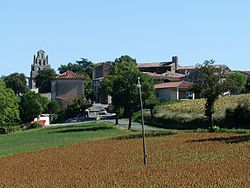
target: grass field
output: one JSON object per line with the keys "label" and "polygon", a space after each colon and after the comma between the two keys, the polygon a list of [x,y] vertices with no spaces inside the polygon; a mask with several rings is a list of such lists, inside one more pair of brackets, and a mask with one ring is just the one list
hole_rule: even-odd
{"label": "grass field", "polygon": [[25,131],[13,133],[5,135],[0,135],[0,157],[17,153],[29,151],[33,151],[45,148],[54,147],[58,147],[80,142],[98,140],[102,139],[109,138],[131,134],[130,132],[116,128],[113,124],[108,122],[104,123],[94,123],[74,125],[59,127],[61,126],[36,129]]}
{"label": "grass field", "polygon": [[[142,147],[142,143],[141,139],[135,138],[131,139],[125,138],[94,141],[80,143],[69,146],[48,149],[32,152],[14,155],[0,158],[0,182],[2,187],[250,187],[250,173],[249,169],[250,165],[250,135],[244,134],[208,133],[177,133],[164,136],[146,138],[148,158],[148,167],[143,167]],[[60,139],[61,135],[56,138]],[[82,128],[81,132],[85,132]]]}

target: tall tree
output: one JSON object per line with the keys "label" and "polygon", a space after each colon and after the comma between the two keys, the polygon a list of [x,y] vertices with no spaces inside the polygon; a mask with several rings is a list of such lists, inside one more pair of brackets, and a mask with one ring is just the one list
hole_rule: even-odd
{"label": "tall tree", "polygon": [[94,64],[90,61],[88,59],[82,58],[81,59],[76,61],[76,63],[69,63],[66,65],[62,65],[58,68],[60,75],[68,70],[82,75],[84,79],[84,93],[86,98],[88,99],[92,99],[93,95],[92,84],[92,73],[94,66]]}
{"label": "tall tree", "polygon": [[226,88],[225,83],[222,78],[224,77],[220,73],[221,71],[217,69],[213,65],[215,61],[214,60],[210,60],[210,61],[207,60],[202,64],[197,65],[197,70],[200,74],[200,77],[195,80],[194,81],[194,87],[201,89],[200,96],[206,99],[205,110],[205,115],[207,116],[208,120],[208,127],[211,131],[212,130],[213,124],[214,104],[221,94],[225,92]]}
{"label": "tall tree", "polygon": [[38,74],[35,78],[36,87],[38,88],[40,93],[44,93],[51,92],[51,80],[56,77],[56,73],[54,69],[44,69],[39,71],[38,70]]}
{"label": "tall tree", "polygon": [[7,88],[11,88],[14,92],[16,95],[20,96],[20,95],[25,93],[28,92],[29,89],[28,88],[26,79],[24,74],[22,73],[13,73],[9,75],[4,77],[4,81],[6,85]]}
{"label": "tall tree", "polygon": [[22,122],[26,123],[29,122],[33,121],[34,119],[35,118],[46,110],[49,102],[47,98],[43,97],[38,93],[30,92],[27,93],[21,96],[20,101],[20,115]]}
{"label": "tall tree", "polygon": [[245,90],[245,87],[247,83],[247,77],[246,75],[241,73],[237,71],[233,72],[231,72],[228,76],[226,80],[226,85],[229,90],[232,94],[239,94]]}
{"label": "tall tree", "polygon": [[137,84],[138,77],[140,77],[142,86],[143,96],[144,105],[149,96],[153,96],[154,91],[153,85],[149,82],[149,78],[145,75],[139,71],[136,65],[136,60],[128,56],[122,56],[114,61],[115,66],[111,74],[104,78],[102,86],[102,90],[107,92],[107,94],[111,95],[112,99],[112,103],[117,113],[120,111],[124,110],[125,115],[129,118],[129,122],[128,129],[132,128],[131,127],[131,122],[134,111],[138,110],[139,104],[139,94]]}
{"label": "tall tree", "polygon": [[19,121],[19,111],[18,98],[14,93],[12,89],[6,88],[4,81],[1,78],[0,80],[0,120],[0,127],[5,127],[11,124],[15,123]]}

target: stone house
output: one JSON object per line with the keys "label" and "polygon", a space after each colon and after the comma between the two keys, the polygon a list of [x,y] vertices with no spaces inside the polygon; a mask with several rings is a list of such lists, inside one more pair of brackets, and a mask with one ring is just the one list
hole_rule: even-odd
{"label": "stone house", "polygon": [[192,87],[192,83],[190,82],[182,81],[180,82],[169,82],[161,83],[154,85],[155,90],[157,99],[160,100],[171,100],[188,99],[193,99],[195,98],[194,93],[190,92],[190,88]]}
{"label": "stone house", "polygon": [[[198,74],[199,76],[199,71],[196,66],[179,66],[177,71],[176,72],[181,74],[184,75],[183,80],[190,82],[193,82],[194,76],[195,78]],[[224,65],[217,64],[213,65],[215,69],[219,70],[218,71],[218,74],[222,75],[226,75],[231,71],[228,66]]]}
{"label": "stone house", "polygon": [[143,63],[137,64],[138,69],[142,72],[146,74],[154,79],[157,79],[165,81],[180,81],[186,76],[183,74],[175,72],[178,70],[179,66],[178,62],[178,58],[177,56],[173,56],[172,59],[172,61],[168,62],[159,62],[147,63]]}
{"label": "stone house", "polygon": [[81,99],[84,98],[84,85],[83,78],[82,76],[71,71],[66,71],[66,72],[58,76],[52,80],[51,85],[51,99],[54,100],[58,100],[63,108],[64,108],[73,101],[77,99]]}
{"label": "stone house", "polygon": [[94,101],[98,103],[109,104],[111,103],[111,97],[109,96],[104,95],[100,90],[101,89],[101,85],[102,81],[104,78],[106,76],[111,72],[113,68],[112,64],[108,63],[98,63],[93,70],[93,74],[92,72],[93,78],[92,83],[94,95]]}

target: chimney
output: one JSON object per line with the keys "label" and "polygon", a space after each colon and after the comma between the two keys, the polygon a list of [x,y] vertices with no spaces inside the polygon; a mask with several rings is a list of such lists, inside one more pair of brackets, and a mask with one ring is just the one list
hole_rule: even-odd
{"label": "chimney", "polygon": [[178,56],[172,56],[172,63],[174,63],[175,69],[175,71],[177,71],[179,66],[178,63]]}

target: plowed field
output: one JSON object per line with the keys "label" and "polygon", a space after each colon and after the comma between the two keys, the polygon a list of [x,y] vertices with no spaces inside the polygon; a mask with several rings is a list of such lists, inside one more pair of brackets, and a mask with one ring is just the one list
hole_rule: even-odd
{"label": "plowed field", "polygon": [[147,138],[148,167],[143,167],[142,148],[142,144],[141,139],[106,140],[82,143],[70,146],[44,150],[35,152],[26,153],[0,158],[0,187],[106,187],[250,187],[250,135],[227,134],[221,133],[180,133],[166,136]]}

